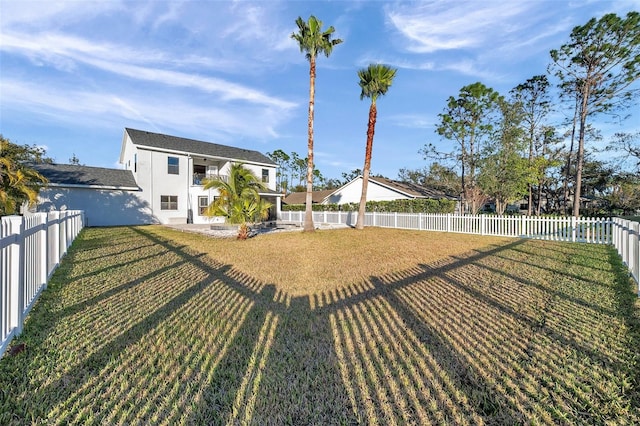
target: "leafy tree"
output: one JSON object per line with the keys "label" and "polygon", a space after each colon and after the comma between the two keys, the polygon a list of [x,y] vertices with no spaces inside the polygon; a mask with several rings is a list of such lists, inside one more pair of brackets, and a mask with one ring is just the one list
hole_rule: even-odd
{"label": "leafy tree", "polygon": [[69,164],[74,165],[79,165],[81,164],[79,158],[75,155],[77,154],[73,153],[71,158],[69,160]]}
{"label": "leafy tree", "polygon": [[344,184],[351,182],[354,179],[363,174],[361,169],[354,169],[347,173],[345,172],[342,173],[343,183]]}
{"label": "leafy tree", "polygon": [[496,133],[485,147],[481,163],[481,170],[478,180],[484,194],[495,198],[496,206],[496,213],[503,214],[508,204],[521,198],[525,195],[532,180],[532,170],[527,159],[521,155],[526,143],[523,137],[524,133],[521,124],[523,119],[522,108],[516,103],[512,103],[500,98],[501,119]]}
{"label": "leafy tree", "polygon": [[628,106],[638,93],[630,87],[640,76],[640,12],[629,12],[624,19],[614,14],[608,14],[599,19],[593,18],[584,25],[575,27],[571,32],[570,41],[550,53],[553,62],[550,68],[560,80],[560,87],[565,91],[574,94],[577,101],[578,147],[576,163],[573,214],[579,216],[585,148],[585,135],[589,117],[599,113],[608,113]]}
{"label": "leafy tree", "polygon": [[611,191],[606,198],[609,204],[609,207],[612,213],[627,215],[633,215],[640,210],[640,177],[634,173],[622,173],[614,176],[613,179]]}
{"label": "leafy tree", "polygon": [[209,216],[224,216],[229,224],[239,224],[238,239],[247,239],[249,230],[247,222],[255,222],[265,219],[268,215],[271,204],[261,199],[259,195],[259,191],[267,189],[256,175],[239,163],[233,163],[230,169],[228,180],[219,177],[206,180],[204,184],[204,189],[217,189],[220,195],[208,207],[205,213]]}
{"label": "leafy tree", "polygon": [[534,203],[536,216],[541,214],[543,193],[547,199],[546,208],[547,210],[550,206],[548,194],[544,194],[546,188],[547,192],[552,181],[549,173],[551,169],[561,166],[560,155],[561,150],[556,147],[560,140],[556,133],[556,128],[549,126],[544,126],[536,137],[534,144],[535,159],[529,164],[532,169],[532,179],[536,182]]}
{"label": "leafy tree", "polygon": [[[550,111],[551,105],[549,98],[549,83],[546,75],[537,75],[516,86],[511,92],[514,101],[514,105],[521,109],[523,123],[526,129],[525,137],[528,143],[528,159],[529,165],[533,170],[536,159],[536,140],[546,140],[539,136],[545,131],[544,120]],[[531,215],[533,211],[533,183],[528,184],[528,209],[527,214]]]}
{"label": "leafy tree", "polygon": [[371,99],[368,121],[367,134],[363,172],[362,190],[356,225],[356,229],[363,229],[366,205],[366,199],[367,189],[370,171],[373,142],[377,117],[377,109],[376,102],[378,97],[386,94],[391,85],[396,74],[397,70],[386,65],[380,64],[371,64],[366,68],[358,71],[359,83],[361,89],[360,100],[366,97]]}
{"label": "leafy tree", "polygon": [[285,194],[288,186],[287,182],[289,167],[289,162],[291,157],[282,150],[278,149],[271,153],[267,152],[267,156],[279,166],[276,172],[276,190],[284,192]]}
{"label": "leafy tree", "polygon": [[312,208],[313,174],[314,169],[313,144],[313,129],[314,113],[315,91],[316,67],[316,59],[319,53],[324,53],[326,57],[329,57],[333,50],[334,46],[342,43],[342,39],[331,39],[335,30],[332,25],[325,31],[322,30],[322,21],[318,20],[315,16],[311,15],[306,23],[301,17],[297,17],[296,24],[298,27],[298,32],[290,35],[298,44],[301,52],[306,52],[306,57],[310,64],[310,96],[308,114],[308,148],[307,187],[305,217],[304,231],[310,232],[314,231]]}
{"label": "leafy tree", "polygon": [[435,189],[450,195],[457,195],[461,193],[460,184],[460,178],[456,172],[451,168],[434,161],[428,168],[412,170],[403,168],[399,170],[398,179],[401,181]]}
{"label": "leafy tree", "polygon": [[637,163],[635,165],[638,172],[640,172],[640,131],[633,133],[623,133],[625,132],[616,133],[611,143],[607,148],[607,150],[620,150],[624,152],[626,157],[633,157]]}
{"label": "leafy tree", "polygon": [[482,150],[482,145],[493,132],[494,115],[498,108],[498,103],[500,96],[497,92],[481,83],[478,82],[462,87],[457,98],[449,97],[445,111],[439,115],[440,122],[435,131],[442,137],[455,143],[454,151],[449,153],[438,152],[432,144],[425,146],[421,152],[428,158],[433,156],[442,160],[453,160],[460,166],[461,192],[461,201],[466,210],[476,213],[482,205],[484,197],[477,184],[477,176]]}
{"label": "leafy tree", "polygon": [[29,166],[34,163],[51,162],[51,160],[45,157],[45,151],[35,146],[23,145],[17,145],[0,135],[0,216],[15,214],[25,202],[30,206],[36,203],[39,190],[48,183],[46,178]]}

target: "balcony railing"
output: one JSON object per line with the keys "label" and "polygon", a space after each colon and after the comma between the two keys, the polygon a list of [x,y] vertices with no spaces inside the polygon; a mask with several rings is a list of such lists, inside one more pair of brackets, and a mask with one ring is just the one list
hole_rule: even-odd
{"label": "balcony railing", "polygon": [[192,184],[195,185],[204,185],[204,181],[207,179],[219,179],[225,182],[228,182],[228,178],[230,178],[226,175],[214,175],[202,173],[193,173]]}

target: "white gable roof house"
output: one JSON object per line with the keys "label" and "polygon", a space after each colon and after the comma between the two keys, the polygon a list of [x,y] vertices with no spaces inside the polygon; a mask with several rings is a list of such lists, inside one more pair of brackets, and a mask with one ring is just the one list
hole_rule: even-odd
{"label": "white gable roof house", "polygon": [[[447,195],[437,190],[409,183],[402,182],[380,177],[370,177],[367,188],[367,201],[388,201],[406,199],[444,199],[457,200],[457,198]],[[362,192],[362,184],[363,180],[362,175],[361,175],[339,188],[325,198],[320,204],[336,204],[359,203]]]}
{"label": "white gable roof house", "polygon": [[273,204],[269,219],[277,219],[280,215],[280,194],[275,191],[276,164],[260,152],[151,132],[125,128],[119,161],[125,169],[121,170],[69,165],[42,164],[36,167],[49,181],[49,187],[41,191],[38,210],[45,211],[56,209],[75,209],[84,210],[88,226],[136,225],[157,223],[166,224],[190,223],[199,224],[223,222],[225,218],[210,218],[204,215],[204,210],[218,194],[217,190],[203,190],[203,179],[210,177],[227,177],[231,164],[241,163],[256,174],[268,188],[261,196]]}

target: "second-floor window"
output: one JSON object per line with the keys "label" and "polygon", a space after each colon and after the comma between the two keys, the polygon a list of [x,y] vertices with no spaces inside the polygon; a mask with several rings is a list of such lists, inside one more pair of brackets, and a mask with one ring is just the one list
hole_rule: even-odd
{"label": "second-floor window", "polygon": [[262,182],[265,183],[269,183],[269,170],[267,169],[262,169]]}
{"label": "second-floor window", "polygon": [[168,159],[168,168],[167,170],[168,174],[179,174],[179,158],[169,156]]}

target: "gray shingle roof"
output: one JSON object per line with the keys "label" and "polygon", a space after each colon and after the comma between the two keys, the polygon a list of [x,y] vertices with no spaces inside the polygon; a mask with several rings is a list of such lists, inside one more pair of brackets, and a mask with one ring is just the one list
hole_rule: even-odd
{"label": "gray shingle roof", "polygon": [[31,166],[48,179],[50,184],[63,186],[67,185],[98,186],[111,188],[132,189],[138,189],[138,186],[131,171],[129,170],[102,168],[76,165],[58,164],[35,164]]}
{"label": "gray shingle roof", "polygon": [[125,127],[125,131],[129,136],[135,145],[186,152],[192,154],[219,157],[231,160],[261,163],[262,164],[275,165],[275,163],[265,155],[257,151],[244,149],[207,142],[133,129]]}
{"label": "gray shingle roof", "polygon": [[370,180],[375,181],[381,184],[418,198],[447,199],[455,200],[456,198],[437,190],[410,183],[395,181],[390,179],[379,177],[370,177]]}
{"label": "gray shingle roof", "polygon": [[[306,204],[306,192],[294,192],[287,195],[282,201],[283,203],[291,205],[292,204]],[[320,203],[327,197],[337,190],[336,189],[327,190],[312,191],[312,203]]]}

